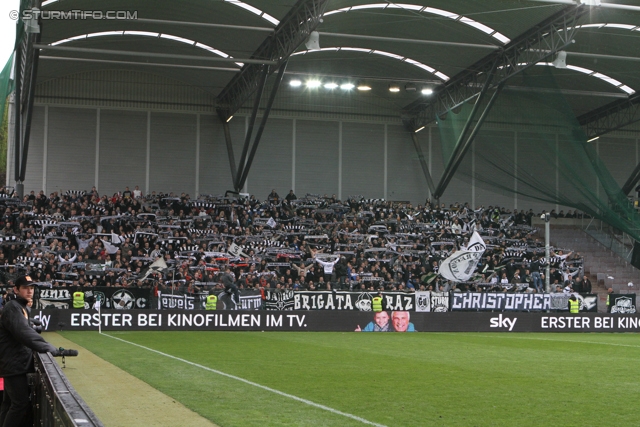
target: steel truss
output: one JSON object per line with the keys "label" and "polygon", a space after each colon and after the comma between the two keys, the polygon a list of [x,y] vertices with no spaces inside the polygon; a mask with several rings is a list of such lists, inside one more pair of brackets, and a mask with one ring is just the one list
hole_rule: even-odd
{"label": "steel truss", "polygon": [[[24,31],[21,41],[16,47],[14,76],[15,82],[14,110],[15,115],[14,134],[14,159],[15,163],[14,178],[16,182],[16,189],[19,196],[23,195],[23,183],[25,179],[32,120],[39,56],[39,50],[34,49],[34,45],[39,43],[41,32],[35,33],[27,31],[27,25],[23,24],[20,28]],[[33,0],[27,5],[31,8],[40,8],[41,0]],[[42,29],[42,20],[38,18],[38,26]]]}
{"label": "steel truss", "polygon": [[491,84],[487,89],[493,90],[510,78],[540,62],[545,61],[572,43],[576,31],[576,21],[590,10],[588,6],[579,4],[569,6],[543,21],[509,43],[504,48],[485,57],[454,77],[441,87],[435,89],[435,93],[431,100],[419,100],[404,108],[400,113],[407,130],[413,131],[425,126],[450,110],[478,96],[491,74],[495,63],[495,73]]}
{"label": "steel truss", "polygon": [[640,94],[635,94],[627,99],[616,101],[578,117],[578,121],[583,128],[589,140],[591,139],[622,128],[635,122],[640,121]]}
{"label": "steel truss", "polygon": [[[582,127],[588,139],[592,139],[613,131],[617,130],[634,123],[640,121],[640,94],[636,94],[627,99],[614,102],[578,117],[578,121]],[[623,194],[629,194],[640,179],[640,163],[636,167],[622,187]]]}
{"label": "steel truss", "polygon": [[[319,24],[329,0],[299,0],[281,21],[275,30],[274,34],[265,39],[250,58],[278,62],[275,66],[269,68],[268,75],[276,71],[302,43],[306,41],[310,34]],[[220,116],[227,119],[235,113],[259,88],[263,70],[262,65],[252,64],[245,64],[240,73],[235,76],[221,92],[217,98],[216,107]]]}

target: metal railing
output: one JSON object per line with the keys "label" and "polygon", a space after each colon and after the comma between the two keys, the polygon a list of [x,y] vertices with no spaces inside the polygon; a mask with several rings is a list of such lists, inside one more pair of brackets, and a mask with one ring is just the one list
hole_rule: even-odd
{"label": "metal railing", "polygon": [[608,249],[630,263],[632,255],[635,239],[628,234],[615,229],[611,226],[601,221],[597,221],[591,220],[587,225],[582,227],[585,232]]}
{"label": "metal railing", "polygon": [[30,377],[34,392],[33,405],[35,426],[42,427],[104,427],[100,421],[73,388],[52,356],[48,353],[36,353],[35,358],[35,373]]}

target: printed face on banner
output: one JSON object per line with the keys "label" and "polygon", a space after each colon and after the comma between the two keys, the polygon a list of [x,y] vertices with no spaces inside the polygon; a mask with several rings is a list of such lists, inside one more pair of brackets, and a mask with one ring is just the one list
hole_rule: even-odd
{"label": "printed face on banner", "polygon": [[363,293],[358,296],[357,302],[356,300],[355,306],[358,310],[363,311],[372,311],[372,306],[371,295],[367,293]]}
{"label": "printed face on banner", "polygon": [[395,311],[392,315],[392,323],[393,327],[396,332],[412,332],[415,330],[413,325],[410,321],[410,315],[408,311]]}
{"label": "printed face on banner", "polygon": [[389,317],[388,313],[385,311],[380,311],[382,312],[377,312],[374,317],[374,320],[377,326],[381,329],[388,329]]}

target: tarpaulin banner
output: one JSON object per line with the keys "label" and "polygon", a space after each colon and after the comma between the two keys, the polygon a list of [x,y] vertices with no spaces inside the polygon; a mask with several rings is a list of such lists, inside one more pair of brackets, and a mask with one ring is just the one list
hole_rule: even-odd
{"label": "tarpaulin banner", "polygon": [[510,310],[525,311],[541,311],[550,309],[550,294],[544,294],[503,293],[454,293],[451,293],[451,310],[485,310],[506,311]]}
{"label": "tarpaulin banner", "polygon": [[[151,308],[150,299],[151,290],[142,288],[99,287],[85,287],[80,289],[84,294],[85,304],[85,308],[93,307],[96,299],[100,299],[101,309],[140,309]],[[72,295],[75,289],[73,287],[69,288],[47,288],[41,287],[35,295],[35,303],[34,308],[39,309],[46,309],[50,308],[67,309],[73,307],[72,300]]]}
{"label": "tarpaulin banner", "polygon": [[[176,292],[172,293],[158,293],[157,309],[171,309],[188,310],[205,309],[207,293],[191,293]],[[262,300],[259,291],[255,290],[239,290],[240,298],[240,310],[259,310],[262,305]],[[236,309],[235,305],[231,300],[231,296],[223,291],[214,291],[218,299],[218,309],[225,310]]]}
{"label": "tarpaulin banner", "polygon": [[608,296],[607,311],[613,314],[615,313],[624,314],[632,314],[636,313],[636,293],[632,294],[609,294]]}
{"label": "tarpaulin banner", "polygon": [[[269,310],[345,310],[372,311],[371,302],[373,297],[378,294],[374,292],[321,291],[320,291],[265,291],[265,308]],[[412,293],[396,292],[382,292],[383,306],[386,310],[394,310],[415,311],[415,295]]]}
{"label": "tarpaulin banner", "polygon": [[[353,292],[331,291],[321,291],[317,292],[293,292],[293,310],[346,310],[371,311],[371,300],[378,294],[375,292]],[[387,310],[415,311],[415,294],[403,292],[382,292],[382,307]]]}
{"label": "tarpaulin banner", "polygon": [[579,310],[586,312],[597,312],[597,306],[598,296],[590,294],[566,293],[552,293],[550,296],[550,309],[553,310],[569,311],[569,306],[568,302],[571,295],[574,295],[579,303]]}
{"label": "tarpaulin banner", "polygon": [[415,291],[415,296],[416,312],[445,312],[449,311],[449,303],[450,297],[448,292]]}

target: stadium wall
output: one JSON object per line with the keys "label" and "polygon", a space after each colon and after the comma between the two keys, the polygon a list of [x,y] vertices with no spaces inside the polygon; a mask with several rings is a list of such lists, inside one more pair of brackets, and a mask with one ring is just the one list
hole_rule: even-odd
{"label": "stadium wall", "polygon": [[[184,192],[191,194],[221,194],[232,187],[229,162],[222,127],[216,116],[209,112],[163,111],[109,107],[79,106],[40,103],[35,107],[24,191],[44,191],[88,190],[95,185],[101,194],[111,194],[138,185],[143,191]],[[430,194],[409,134],[400,124],[365,121],[285,117],[280,114],[270,118],[243,191],[264,199],[273,187],[283,196],[291,188],[300,196],[309,193],[334,194],[343,199],[351,195],[423,203]],[[529,200],[515,194],[496,194],[470,182],[454,178],[442,199],[442,203],[469,202],[473,205],[498,205],[510,208],[542,210],[562,207]],[[604,162],[621,186],[640,160],[638,138],[625,133],[602,136],[595,144]],[[436,183],[444,170],[438,129],[430,127],[417,134],[432,175]],[[518,162],[526,159],[526,131],[490,129],[488,135]],[[238,163],[249,118],[237,115],[230,123],[235,157]],[[13,185],[13,157],[10,145],[7,170],[8,184]],[[474,168],[475,147],[471,147],[469,164]],[[491,170],[474,170],[471,175],[492,174]]]}

